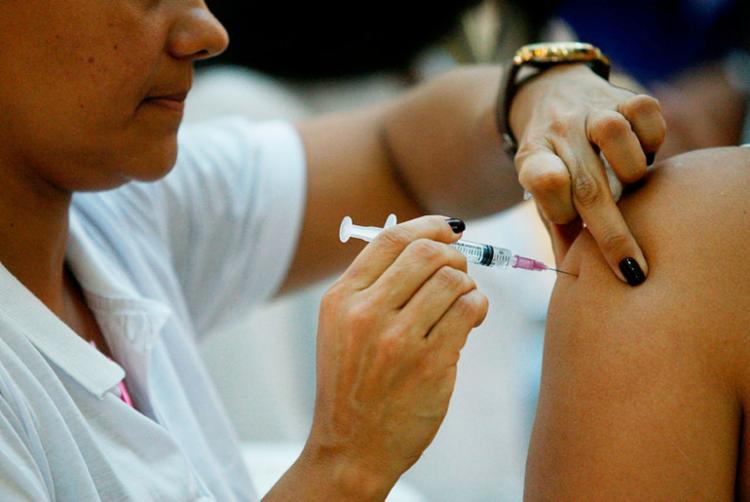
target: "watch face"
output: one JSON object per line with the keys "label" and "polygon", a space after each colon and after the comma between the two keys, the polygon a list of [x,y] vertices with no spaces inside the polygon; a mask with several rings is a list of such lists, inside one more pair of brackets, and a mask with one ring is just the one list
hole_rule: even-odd
{"label": "watch face", "polygon": [[519,49],[514,58],[514,64],[535,63],[578,62],[584,62],[596,60],[600,60],[608,64],[608,59],[603,55],[599,49],[590,44],[577,42],[560,42],[558,43],[542,43],[526,45]]}

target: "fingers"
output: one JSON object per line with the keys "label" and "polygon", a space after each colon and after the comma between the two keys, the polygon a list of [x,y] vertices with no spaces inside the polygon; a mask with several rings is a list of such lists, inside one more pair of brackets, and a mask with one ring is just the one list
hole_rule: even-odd
{"label": "fingers", "polygon": [[590,72],[562,71],[542,76],[548,82],[556,81],[557,85],[540,86],[536,83],[537,94],[527,91],[515,99],[534,104],[523,107],[528,115],[521,132],[519,150],[516,160],[521,184],[533,195],[544,218],[554,225],[548,226],[559,260],[567,251],[573,238],[581,228],[578,224],[571,225],[579,215],[596,240],[611,268],[619,278],[633,285],[642,283],[648,270],[643,254],[614,201],[600,155],[604,156],[616,180],[626,184],[642,179],[665,137],[666,129],[658,101],[647,96],[637,95],[592,76]]}
{"label": "fingers", "polygon": [[451,290],[459,279],[458,274],[465,275],[467,268],[466,257],[458,251],[444,243],[426,239],[419,239],[409,244],[393,263],[371,286],[372,291],[379,291],[378,296],[385,299],[386,305],[394,309],[400,308],[410,300],[425,283],[431,281]]}
{"label": "fingers", "polygon": [[384,230],[361,252],[342,276],[340,281],[349,283],[354,290],[362,290],[373,284],[407,247],[413,242],[419,239],[424,239],[447,243],[453,242],[459,238],[461,234],[456,234],[443,216],[426,216],[411,220]]}
{"label": "fingers", "polygon": [[469,334],[473,328],[478,327],[485,320],[489,306],[488,298],[475,288],[469,292],[461,296],[452,304],[450,308],[431,330],[427,337],[429,343],[440,345],[443,353],[458,360],[458,354],[465,344]]}
{"label": "fingers", "polygon": [[608,110],[594,110],[587,116],[586,125],[586,133],[590,143],[597,145],[605,156],[619,180],[625,184],[634,183],[647,173],[647,163],[645,154],[639,140],[627,119],[620,113]]}
{"label": "fingers", "polygon": [[424,335],[442,318],[459,297],[475,289],[477,284],[464,272],[448,266],[444,266],[435,272],[408,301],[399,314],[406,324],[412,326],[415,332]]}
{"label": "fingers", "polygon": [[550,222],[560,224],[566,223],[576,218],[577,214],[571,199],[570,175],[566,165],[547,145],[526,144],[518,153],[516,157],[516,163],[519,173],[519,182],[533,197],[544,218]]}
{"label": "fingers", "polygon": [[643,282],[648,271],[646,260],[639,246],[627,225],[612,196],[605,176],[601,158],[586,141],[579,145],[556,145],[571,173],[573,202],[580,216],[599,246],[610,267],[621,280],[632,285],[637,285]]}
{"label": "fingers", "polygon": [[[618,105],[618,110],[628,121],[639,140],[644,152],[648,154],[653,154],[659,150],[666,136],[666,122],[663,117],[659,103],[656,99],[645,95],[636,95],[626,100]],[[650,165],[653,161],[653,155],[649,155],[651,160]]]}

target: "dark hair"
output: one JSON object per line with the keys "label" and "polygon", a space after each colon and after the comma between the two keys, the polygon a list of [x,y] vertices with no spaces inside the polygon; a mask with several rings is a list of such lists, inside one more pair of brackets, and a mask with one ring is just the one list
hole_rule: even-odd
{"label": "dark hair", "polygon": [[425,1],[381,0],[374,2],[242,2],[238,0],[212,0],[208,5],[230,33],[231,45],[227,52],[213,63],[219,62],[243,65],[278,76],[293,78],[320,78],[339,77],[385,70],[401,70],[408,66],[419,51],[447,35],[456,27],[460,14],[470,7],[479,4],[480,0]]}

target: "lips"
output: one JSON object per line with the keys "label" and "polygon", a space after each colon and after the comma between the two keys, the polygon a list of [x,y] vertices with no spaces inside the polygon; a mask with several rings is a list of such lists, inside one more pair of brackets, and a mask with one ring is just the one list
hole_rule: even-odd
{"label": "lips", "polygon": [[180,112],[184,111],[185,101],[188,94],[187,92],[179,92],[179,93],[160,95],[150,96],[144,99],[144,103],[152,104],[163,107],[170,110]]}

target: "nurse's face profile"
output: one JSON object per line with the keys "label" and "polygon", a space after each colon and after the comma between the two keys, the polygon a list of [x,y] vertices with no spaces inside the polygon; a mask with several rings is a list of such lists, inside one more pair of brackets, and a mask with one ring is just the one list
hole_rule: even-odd
{"label": "nurse's face profile", "polygon": [[193,61],[218,54],[227,47],[228,37],[222,26],[210,13],[202,0],[1,0],[0,8],[0,168],[19,170],[18,174],[37,176],[63,190],[97,190],[115,187],[130,180],[153,180],[165,175],[175,163],[177,149],[176,135],[182,116],[182,102],[191,85]]}

